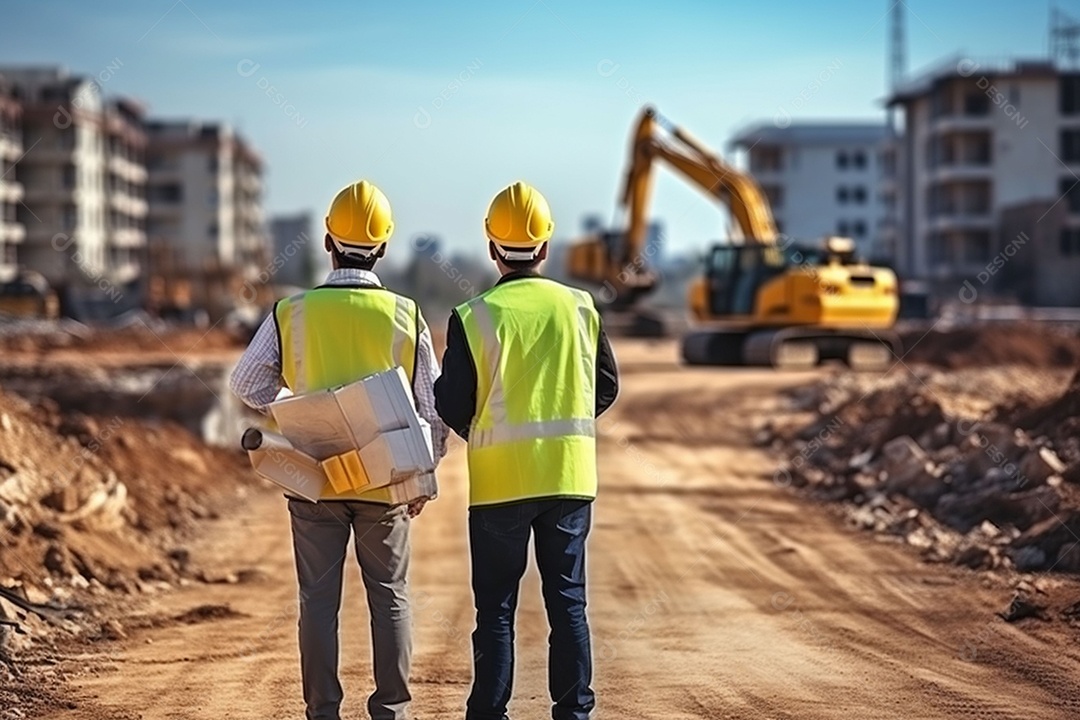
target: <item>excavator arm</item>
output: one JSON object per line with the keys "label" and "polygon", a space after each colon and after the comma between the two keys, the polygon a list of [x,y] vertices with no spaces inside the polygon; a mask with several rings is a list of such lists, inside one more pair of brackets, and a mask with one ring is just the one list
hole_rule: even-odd
{"label": "excavator arm", "polygon": [[646,107],[640,119],[623,196],[623,204],[628,210],[627,250],[631,253],[640,252],[643,246],[652,187],[652,167],[657,160],[665,161],[705,194],[723,204],[730,212],[744,241],[757,244],[776,244],[777,232],[770,206],[763,192],[751,176],[731,166],[687,131],[673,124],[650,107]]}
{"label": "excavator arm", "polygon": [[626,230],[588,238],[572,247],[568,260],[569,275],[575,279],[602,286],[601,299],[613,306],[628,306],[655,287],[656,278],[645,253],[653,182],[653,169],[657,161],[665,161],[694,186],[728,208],[744,242],[771,245],[776,244],[777,232],[769,204],[764,194],[752,177],[728,164],[685,130],[670,123],[648,105],[642,112],[632,137],[630,157],[620,202],[626,213]]}

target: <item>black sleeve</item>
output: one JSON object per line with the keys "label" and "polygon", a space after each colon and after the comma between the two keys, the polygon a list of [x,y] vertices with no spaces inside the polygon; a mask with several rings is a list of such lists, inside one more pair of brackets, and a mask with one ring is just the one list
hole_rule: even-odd
{"label": "black sleeve", "polygon": [[447,330],[446,348],[442,361],[442,373],[435,383],[434,388],[436,411],[445,424],[464,439],[468,440],[468,432],[476,412],[476,397],[477,375],[475,364],[468,347],[461,321],[456,312],[450,314]]}
{"label": "black sleeve", "polygon": [[605,331],[601,326],[598,343],[596,373],[595,412],[597,417],[607,410],[614,402],[618,394],[619,387],[618,370],[614,354]]}

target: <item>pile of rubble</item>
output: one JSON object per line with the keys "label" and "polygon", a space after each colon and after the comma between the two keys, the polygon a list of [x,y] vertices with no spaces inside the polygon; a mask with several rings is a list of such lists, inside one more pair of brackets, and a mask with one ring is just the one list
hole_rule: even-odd
{"label": "pile of rubble", "polygon": [[208,447],[194,435],[175,423],[62,412],[52,401],[31,402],[0,392],[0,659],[8,657],[38,635],[46,641],[57,631],[84,638],[111,637],[120,632],[96,609],[120,597],[151,593],[168,585],[202,578],[191,565],[184,541],[200,519],[214,517],[217,508],[248,493],[254,481],[246,460],[239,451]]}
{"label": "pile of rubble", "polygon": [[947,329],[938,324],[930,330],[916,329],[900,333],[905,352],[904,361],[909,364],[922,364],[951,369],[1013,365],[1045,368],[1049,367],[1072,368],[1080,366],[1080,336],[1074,326],[1030,323],[1002,323],[961,326]]}
{"label": "pile of rubble", "polygon": [[[797,393],[792,399],[796,409],[810,413],[810,422],[780,430],[768,425],[759,434],[759,441],[786,455],[787,460],[776,476],[777,482],[806,488],[819,498],[846,502],[846,513],[853,525],[900,537],[932,559],[977,568],[1013,567],[1022,571],[1080,572],[1080,383],[1080,372],[1074,375],[1064,391],[1050,397],[1010,397],[1001,370],[945,374],[931,372],[867,381],[844,375]],[[957,386],[972,397],[965,401]],[[980,397],[987,408],[970,399]]]}

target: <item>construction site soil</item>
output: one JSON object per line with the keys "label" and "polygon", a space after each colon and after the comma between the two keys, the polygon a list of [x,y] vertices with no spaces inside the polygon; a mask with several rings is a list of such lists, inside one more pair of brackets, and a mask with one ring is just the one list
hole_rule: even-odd
{"label": "construction site soil", "polygon": [[198,437],[171,421],[146,422],[123,417],[62,412],[49,400],[32,403],[7,393],[0,393],[0,589],[0,621],[12,622],[0,631],[0,681],[0,710],[0,717],[40,717],[55,682],[26,682],[40,672],[48,674],[48,655],[59,647],[82,647],[92,653],[95,641],[125,637],[124,600],[188,582],[230,581],[192,565],[185,544],[196,530],[198,521],[211,518],[249,491],[254,482],[245,458],[237,451],[209,447]]}
{"label": "construction site soil", "polygon": [[924,364],[949,369],[1011,365],[1045,368],[1050,367],[1080,367],[1080,334],[1075,325],[1062,325],[1008,322],[991,324],[963,326],[945,329],[935,324],[928,330],[922,327],[901,332],[902,345],[905,349],[904,362],[910,364]]}
{"label": "construction site soil", "polygon": [[216,326],[207,329],[136,322],[126,327],[115,329],[95,328],[71,322],[58,329],[53,329],[46,325],[36,327],[36,331],[0,332],[0,354],[7,358],[22,354],[37,356],[63,356],[62,350],[99,355],[120,355],[132,359],[144,354],[165,352],[180,355],[195,351],[204,352],[242,348],[236,335]]}
{"label": "construction site soil", "polygon": [[[590,557],[590,594],[601,718],[1070,718],[1080,713],[1080,580],[1080,374],[1080,355],[1066,330],[989,329],[911,334],[905,361],[881,376],[827,369],[804,373],[679,367],[673,341],[614,341],[624,377],[621,399],[597,428],[602,487]],[[239,350],[229,335],[128,330],[77,341],[0,337],[0,720],[147,720],[302,716],[295,646],[295,593],[287,518],[279,491],[255,478],[240,451],[209,446],[199,435],[222,395],[219,381]],[[412,577],[416,631],[413,710],[419,718],[460,715],[469,677],[471,614],[464,519],[467,479],[463,446],[456,442],[440,468],[441,497],[415,521]],[[536,575],[529,571],[522,597],[514,717],[545,717],[546,634]],[[360,714],[371,672],[362,586],[347,576],[342,655],[349,713]],[[178,374],[188,378],[147,411],[130,379],[147,372],[163,388]],[[987,363],[984,333],[997,347],[1006,364]],[[1030,351],[1036,334],[1046,346],[1065,350]],[[200,392],[197,404],[179,399]]]}

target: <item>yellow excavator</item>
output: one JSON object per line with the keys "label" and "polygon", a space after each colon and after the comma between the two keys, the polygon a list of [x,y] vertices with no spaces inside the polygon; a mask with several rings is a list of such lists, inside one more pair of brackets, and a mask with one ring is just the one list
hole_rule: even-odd
{"label": "yellow excavator", "polygon": [[654,161],[664,160],[695,186],[728,209],[735,227],[731,241],[713,245],[706,254],[704,274],[693,282],[687,299],[695,328],[682,339],[682,358],[688,364],[721,365],[810,366],[835,358],[858,368],[881,367],[900,354],[900,340],[892,330],[898,311],[897,279],[891,270],[870,266],[856,258],[853,240],[829,236],[816,246],[799,245],[778,233],[765,193],[750,175],[733,167],[682,128],[673,125],[650,107],[644,108],[632,138],[630,162],[621,203],[628,213],[625,232],[604,232],[572,245],[567,261],[570,278],[600,288],[596,293],[601,303],[620,310],[631,309],[656,286],[656,276],[644,252]]}

